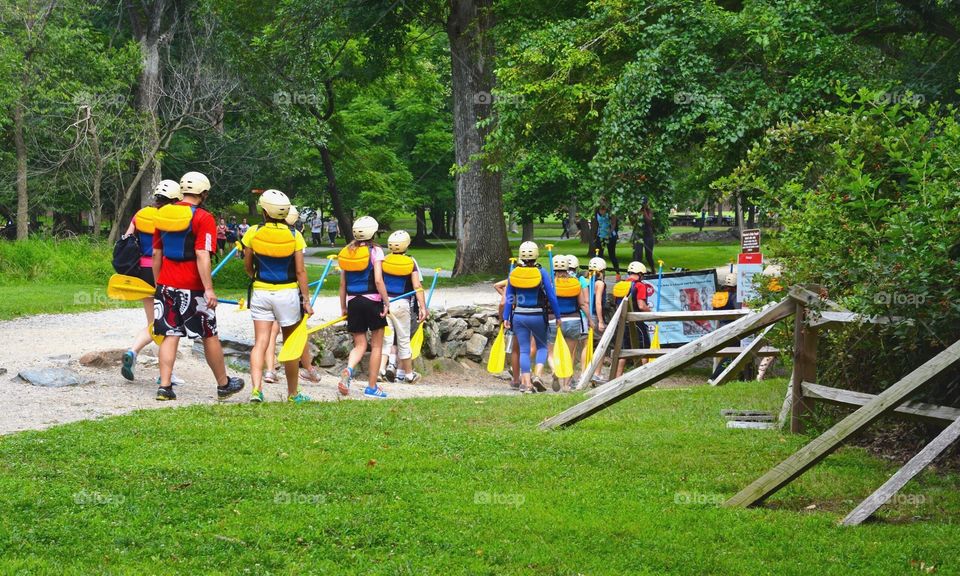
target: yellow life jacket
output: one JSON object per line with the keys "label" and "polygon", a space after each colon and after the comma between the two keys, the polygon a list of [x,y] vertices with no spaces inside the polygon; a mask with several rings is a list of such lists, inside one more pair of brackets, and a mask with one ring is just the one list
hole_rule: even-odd
{"label": "yellow life jacket", "polygon": [[729,292],[723,291],[715,292],[712,298],[712,305],[713,309],[720,309],[724,308],[727,304],[729,300]]}
{"label": "yellow life jacket", "polygon": [[534,288],[541,285],[542,277],[540,268],[532,266],[517,266],[510,272],[509,279],[510,285],[515,288]]}
{"label": "yellow life jacket", "polygon": [[613,290],[613,294],[616,299],[621,299],[627,296],[634,282],[627,280],[621,280],[614,285]]}
{"label": "yellow life jacket", "polygon": [[250,242],[250,247],[256,255],[274,258],[286,258],[292,255],[296,249],[296,241],[295,236],[289,228],[285,225],[279,226],[265,225],[257,228]]}
{"label": "yellow life jacket", "polygon": [[159,210],[153,206],[147,206],[140,209],[135,215],[135,222],[136,230],[143,234],[148,234],[152,236],[155,230],[155,223]]}
{"label": "yellow life jacket", "polygon": [[193,217],[194,207],[188,205],[172,204],[168,204],[157,210],[154,220],[155,227],[162,232],[181,232],[187,230],[190,226]]}
{"label": "yellow life jacket", "polygon": [[556,279],[556,295],[559,297],[577,297],[580,295],[581,289],[580,283],[578,279],[573,277],[562,277]]}
{"label": "yellow life jacket", "polygon": [[394,276],[408,276],[414,272],[414,262],[412,258],[405,254],[397,254],[391,253],[385,257],[382,263],[382,271],[386,274]]}
{"label": "yellow life jacket", "polygon": [[341,269],[347,272],[359,272],[363,271],[369,266],[370,258],[370,251],[368,246],[363,245],[351,250],[349,246],[344,247],[338,254],[338,264]]}

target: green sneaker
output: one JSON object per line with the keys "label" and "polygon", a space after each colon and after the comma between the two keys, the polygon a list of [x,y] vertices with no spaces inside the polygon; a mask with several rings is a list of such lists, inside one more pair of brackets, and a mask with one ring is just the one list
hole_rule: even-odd
{"label": "green sneaker", "polygon": [[299,404],[311,401],[310,397],[302,393],[303,392],[299,392],[294,396],[288,397],[288,402]]}
{"label": "green sneaker", "polygon": [[255,403],[264,403],[264,395],[262,390],[253,390],[251,393],[250,402]]}

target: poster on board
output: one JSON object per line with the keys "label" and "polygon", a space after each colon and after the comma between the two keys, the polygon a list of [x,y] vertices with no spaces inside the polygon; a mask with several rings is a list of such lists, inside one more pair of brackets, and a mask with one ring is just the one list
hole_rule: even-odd
{"label": "poster on board", "polygon": [[[716,274],[714,270],[703,270],[666,274],[662,276],[660,311],[682,311],[711,310],[713,295],[716,289]],[[696,339],[716,329],[716,322],[707,320],[660,322],[660,344],[683,344]],[[655,288],[657,288],[657,275],[651,275],[643,280]],[[648,322],[647,325],[652,335],[655,323]],[[649,300],[652,306],[657,301],[655,296]]]}

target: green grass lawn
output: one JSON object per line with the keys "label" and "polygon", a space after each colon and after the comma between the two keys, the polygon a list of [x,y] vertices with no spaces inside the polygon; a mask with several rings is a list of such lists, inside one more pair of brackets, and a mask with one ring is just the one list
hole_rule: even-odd
{"label": "green grass lawn", "polygon": [[840,528],[835,523],[895,469],[857,448],[842,449],[756,510],[727,509],[717,505],[810,439],[767,431],[727,430],[718,412],[722,408],[777,409],[781,403],[784,381],[686,389],[646,390],[571,429],[557,432],[539,432],[536,423],[578,400],[560,395],[338,403],[198,406],[140,413],[0,437],[0,573],[126,574],[203,573],[296,574],[917,574],[921,562],[942,574],[958,574],[960,479],[956,474],[926,475],[908,486],[899,504],[882,510],[882,520],[857,528]]}

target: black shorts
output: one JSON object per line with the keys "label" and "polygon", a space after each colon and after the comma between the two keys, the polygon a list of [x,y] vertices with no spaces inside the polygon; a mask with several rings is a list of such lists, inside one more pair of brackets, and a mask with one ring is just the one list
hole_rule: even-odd
{"label": "black shorts", "polygon": [[154,277],[152,267],[144,267],[140,266],[135,276],[141,279],[146,282],[152,286],[156,286]]}
{"label": "black shorts", "polygon": [[349,333],[364,333],[384,328],[387,324],[386,318],[380,315],[383,310],[383,303],[374,301],[362,296],[355,296],[348,301],[347,308],[347,327]]}
{"label": "black shorts", "polygon": [[222,239],[218,238],[217,241],[217,245],[218,251],[224,249],[226,243],[226,239]]}
{"label": "black shorts", "polygon": [[208,309],[203,291],[194,291],[163,286],[159,286],[155,298],[155,310],[154,333],[163,336],[171,336],[188,337],[193,339],[213,337],[217,335],[217,327],[215,311]]}
{"label": "black shorts", "polygon": [[[636,328],[638,337],[637,342],[639,348],[646,349],[651,348],[651,338],[647,326],[644,322],[639,322],[635,323],[628,323],[628,329],[630,324],[634,324]],[[631,344],[629,336],[629,332],[625,329],[623,336],[622,347],[625,349],[631,349]]]}

